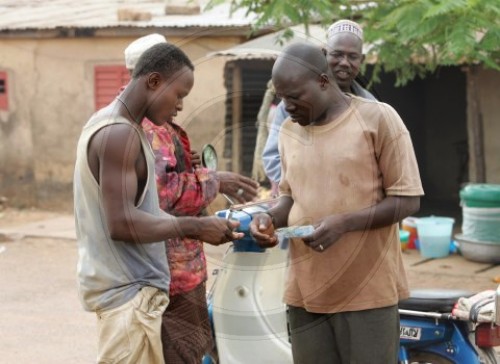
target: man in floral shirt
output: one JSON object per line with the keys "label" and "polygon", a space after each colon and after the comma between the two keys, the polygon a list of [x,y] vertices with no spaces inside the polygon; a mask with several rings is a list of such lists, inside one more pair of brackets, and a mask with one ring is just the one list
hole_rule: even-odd
{"label": "man in floral shirt", "polygon": [[[198,216],[214,200],[219,192],[227,194],[238,202],[250,201],[256,197],[258,184],[251,179],[232,172],[219,172],[201,168],[199,155],[191,149],[187,133],[172,120],[159,127],[145,119],[142,124],[155,156],[155,168],[160,207],[170,214],[177,216]],[[166,241],[167,253],[171,276],[170,293],[170,303],[163,316],[162,339],[165,362],[171,364],[201,363],[203,355],[214,347],[206,301],[206,282],[207,278],[206,259],[204,254],[202,241],[186,238],[177,238]],[[125,51],[126,67],[132,70],[135,65],[134,61],[147,49],[158,42],[166,42],[165,38],[157,33],[138,39],[130,44]],[[183,110],[182,99],[177,104],[177,111]]]}

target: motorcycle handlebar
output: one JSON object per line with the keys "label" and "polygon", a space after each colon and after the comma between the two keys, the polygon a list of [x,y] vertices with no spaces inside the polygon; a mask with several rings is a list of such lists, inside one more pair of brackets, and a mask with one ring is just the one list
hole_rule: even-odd
{"label": "motorcycle handlebar", "polygon": [[462,320],[451,313],[426,312],[400,309],[399,310],[400,315],[404,315],[420,317],[434,318],[438,319],[453,320]]}

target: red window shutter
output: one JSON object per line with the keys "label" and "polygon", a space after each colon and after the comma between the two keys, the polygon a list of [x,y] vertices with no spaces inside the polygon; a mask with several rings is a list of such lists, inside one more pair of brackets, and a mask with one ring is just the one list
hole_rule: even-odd
{"label": "red window shutter", "polygon": [[117,96],[121,88],[129,82],[130,78],[129,72],[125,66],[117,65],[110,65],[106,66],[96,66],[94,73],[95,97],[95,109],[98,110],[107,105]]}
{"label": "red window shutter", "polygon": [[0,110],[4,110],[8,111],[9,109],[8,96],[8,77],[7,72],[3,71],[0,71]]}

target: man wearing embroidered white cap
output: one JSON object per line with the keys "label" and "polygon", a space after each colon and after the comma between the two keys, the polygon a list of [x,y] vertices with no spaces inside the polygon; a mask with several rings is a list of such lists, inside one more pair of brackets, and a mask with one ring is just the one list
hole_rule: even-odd
{"label": "man wearing embroidered white cap", "polygon": [[[141,123],[155,155],[155,170],[157,187],[161,209],[175,216],[199,216],[202,212],[216,197],[219,192],[226,193],[240,203],[250,201],[256,197],[258,184],[249,178],[232,172],[213,171],[200,167],[199,155],[191,149],[189,137],[185,130],[172,119],[159,126],[146,119]],[[169,364],[201,363],[204,354],[211,352],[214,346],[206,300],[206,288],[207,272],[202,240],[184,237],[165,240],[171,278],[170,287],[170,303],[164,313],[162,321],[162,343],[165,362]],[[162,35],[152,34],[132,42],[125,51],[126,68],[133,69],[137,58],[150,47],[157,43],[167,42]],[[177,110],[182,111],[182,101],[178,101]]]}
{"label": "man wearing embroidered white cap", "polygon": [[363,31],[360,25],[350,20],[339,20],[331,25],[327,32],[327,59],[331,69],[338,84],[342,91],[369,99],[375,99],[373,95],[362,87],[355,80],[359,74],[360,68],[365,58],[362,50],[363,44]]}
{"label": "man wearing embroidered white cap", "polygon": [[149,35],[141,37],[130,43],[124,51],[126,67],[129,71],[133,71],[134,68],[137,62],[140,57],[146,50],[159,43],[165,43],[167,42],[166,38],[162,35],[155,33]]}
{"label": "man wearing embroidered white cap", "polygon": [[[368,99],[377,100],[370,92],[365,89],[355,80],[359,74],[360,68],[364,60],[364,56],[362,51],[363,41],[363,32],[360,25],[349,20],[339,20],[331,25],[327,32],[327,59],[336,81],[342,91],[351,94]],[[278,137],[280,128],[284,121],[289,116],[282,102],[276,108],[275,114],[262,155],[263,163],[266,174],[274,186],[274,194],[277,190],[277,185],[281,178],[281,160],[278,149]]]}

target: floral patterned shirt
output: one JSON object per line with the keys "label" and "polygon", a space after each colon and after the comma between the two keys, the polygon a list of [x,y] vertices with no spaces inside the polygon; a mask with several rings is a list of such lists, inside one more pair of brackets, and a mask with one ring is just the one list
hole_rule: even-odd
{"label": "floral patterned shirt", "polygon": [[[191,164],[190,143],[186,132],[179,126],[173,123],[166,123],[160,127],[145,119],[141,124],[151,144],[155,157],[155,165],[156,179],[160,203],[160,207],[166,212],[175,216],[197,216],[216,198],[219,188],[219,183],[214,172],[202,167],[193,168]],[[203,241],[187,238],[166,239],[167,255],[171,275],[170,294],[174,295],[191,291],[207,279],[206,261],[203,249]]]}

